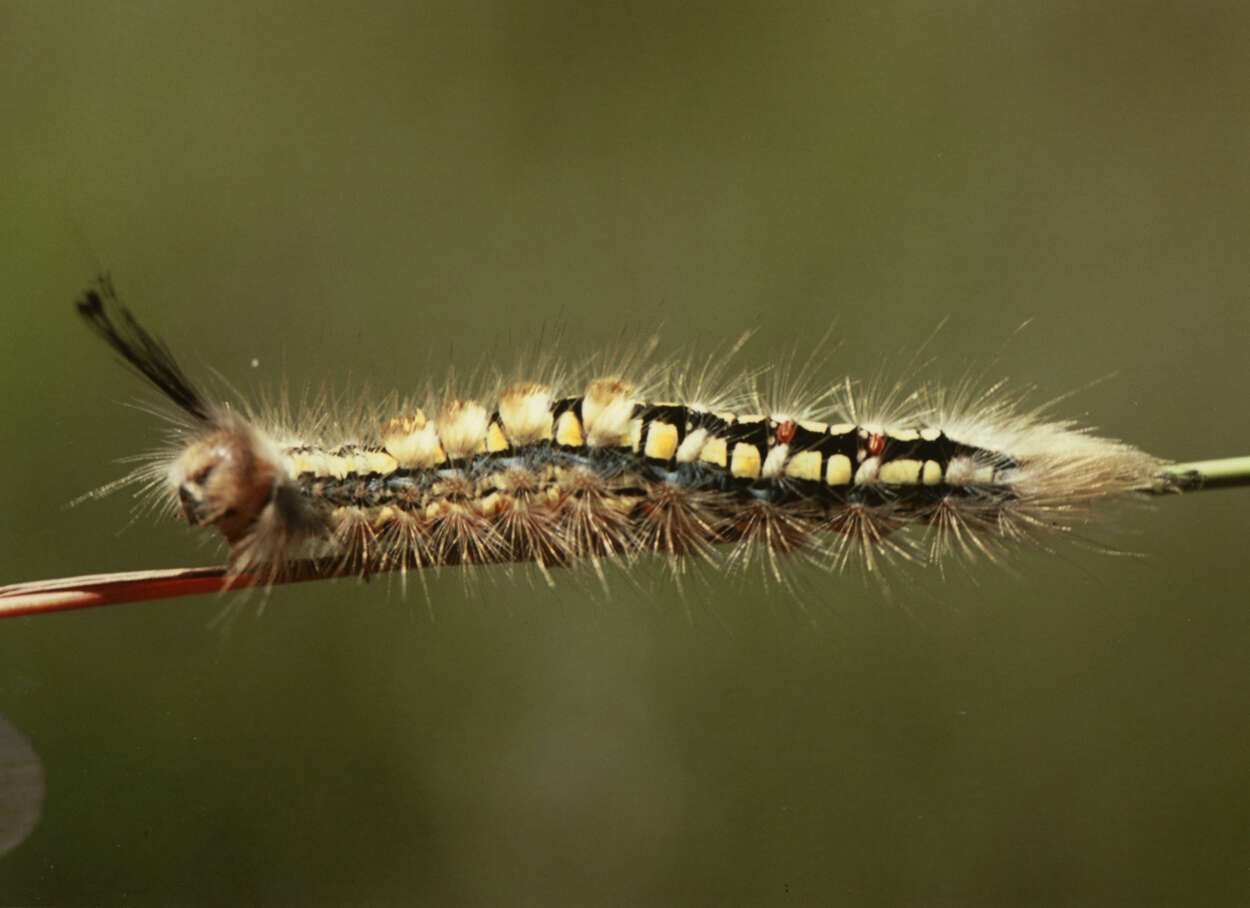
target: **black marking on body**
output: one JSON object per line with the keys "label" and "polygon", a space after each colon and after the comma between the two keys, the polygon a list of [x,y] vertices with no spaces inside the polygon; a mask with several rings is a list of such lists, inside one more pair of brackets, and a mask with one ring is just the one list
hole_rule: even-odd
{"label": "black marking on body", "polygon": [[808,448],[818,450],[822,456],[822,467],[827,463],[830,457],[841,454],[849,458],[852,464],[856,464],[861,445],[861,440],[857,429],[853,429],[843,433],[833,434],[828,433],[821,435],[819,439]]}
{"label": "black marking on body", "polygon": [[571,410],[580,422],[582,419],[582,405],[583,397],[577,396],[564,398],[554,401],[551,408],[551,414],[554,422],[564,413]]}
{"label": "black marking on body", "polygon": [[765,417],[741,422],[737,422],[727,427],[723,436],[726,440],[730,456],[736,444],[743,443],[755,446],[763,455],[769,449],[770,435],[768,421]]}
{"label": "black marking on body", "polygon": [[661,404],[659,405],[645,405],[639,413],[636,409],[636,418],[642,418],[642,437],[645,441],[647,431],[653,422],[659,422],[676,426],[679,446],[686,435],[689,409],[683,405]]}

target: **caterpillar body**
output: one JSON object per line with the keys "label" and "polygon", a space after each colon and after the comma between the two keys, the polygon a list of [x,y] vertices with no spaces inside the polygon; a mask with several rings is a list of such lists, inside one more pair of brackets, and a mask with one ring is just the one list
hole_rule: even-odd
{"label": "caterpillar body", "polygon": [[[359,575],[449,565],[533,563],[548,577],[550,568],[651,555],[737,565],[762,552],[775,575],[778,555],[802,554],[838,569],[854,562],[873,570],[884,555],[938,562],[950,554],[999,556],[1005,546],[1069,531],[1092,516],[1091,505],[1157,488],[1163,462],[1135,448],[987,397],[975,410],[947,404],[939,393],[913,393],[906,420],[874,420],[859,411],[847,383],[836,422],[815,421],[808,412],[749,411],[731,406],[749,398],[720,392],[709,403],[650,396],[624,374],[595,377],[574,393],[534,379],[503,384],[491,402],[448,395],[434,407],[360,418],[359,436],[347,440],[316,432],[298,434],[237,407],[209,401],[182,371],[166,347],[137,324],[104,277],[77,302],[80,315],[116,351],[181,410],[171,444],[121,482],[138,482],[189,523],[217,529],[231,547],[231,570],[280,579],[297,565],[313,564],[319,576]],[[921,533],[896,533],[912,525]]]}

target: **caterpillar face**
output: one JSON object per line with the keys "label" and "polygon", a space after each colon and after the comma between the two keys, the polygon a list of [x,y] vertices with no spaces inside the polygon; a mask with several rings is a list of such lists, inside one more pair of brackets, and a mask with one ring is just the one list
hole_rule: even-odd
{"label": "caterpillar face", "polygon": [[235,544],[249,532],[261,510],[273,497],[279,478],[280,465],[263,453],[264,446],[250,427],[240,423],[233,427],[215,429],[191,441],[171,465],[168,474],[168,486],[177,498],[182,515],[190,525],[210,526],[221,532],[228,542]]}

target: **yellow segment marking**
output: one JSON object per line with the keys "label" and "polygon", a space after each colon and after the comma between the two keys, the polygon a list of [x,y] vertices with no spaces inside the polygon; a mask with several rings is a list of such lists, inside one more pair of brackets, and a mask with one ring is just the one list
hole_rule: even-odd
{"label": "yellow segment marking", "polygon": [[487,431],[486,448],[488,453],[494,453],[507,450],[510,446],[502,428],[498,422],[492,421]]}
{"label": "yellow segment marking", "polygon": [[759,477],[761,468],[761,459],[759,450],[756,446],[746,443],[740,442],[735,444],[732,455],[730,470],[733,477],[755,479]]}
{"label": "yellow segment marking", "polygon": [[831,486],[848,485],[852,479],[852,465],[850,459],[844,454],[835,454],[829,458],[826,465],[825,478],[826,484]]}
{"label": "yellow segment marking", "polygon": [[369,451],[357,455],[358,466],[363,466],[365,473],[388,474],[394,472],[398,466],[396,459],[384,451]]}
{"label": "yellow segment marking", "polygon": [[576,414],[569,410],[561,414],[557,422],[555,430],[555,439],[558,445],[571,447],[581,447],[584,443],[584,437],[581,423]]}
{"label": "yellow segment marking", "polygon": [[938,485],[942,480],[942,470],[939,463],[933,460],[929,460],[924,463],[922,474],[922,483],[927,486],[931,486]]}
{"label": "yellow segment marking", "polygon": [[727,466],[727,443],[724,437],[713,437],[708,439],[700,454],[700,461],[724,468]]}
{"label": "yellow segment marking", "polygon": [[656,421],[651,423],[647,433],[646,444],[644,454],[649,458],[667,461],[671,459],[677,450],[678,442],[678,428],[673,424]]}
{"label": "yellow segment marking", "polygon": [[318,474],[322,456],[320,453],[312,454],[305,452],[293,452],[288,455],[292,468],[292,472],[296,475],[303,473],[309,473]]}
{"label": "yellow segment marking", "polygon": [[801,451],[791,457],[785,468],[785,475],[792,478],[803,480],[819,480],[821,472],[821,455],[819,451]]}
{"label": "yellow segment marking", "polygon": [[323,468],[328,476],[337,479],[342,479],[346,477],[351,470],[351,465],[347,459],[339,455],[327,453],[324,457],[324,464]]}
{"label": "yellow segment marking", "polygon": [[904,485],[910,485],[919,483],[922,466],[922,462],[914,459],[900,458],[881,464],[878,471],[878,481],[885,484]]}

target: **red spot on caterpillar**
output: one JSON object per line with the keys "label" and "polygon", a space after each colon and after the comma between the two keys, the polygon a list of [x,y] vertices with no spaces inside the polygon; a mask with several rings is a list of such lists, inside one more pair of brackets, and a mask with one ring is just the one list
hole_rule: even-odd
{"label": "red spot on caterpillar", "polygon": [[870,455],[878,455],[884,450],[885,444],[885,438],[882,434],[874,433],[869,435],[867,442],[867,449]]}
{"label": "red spot on caterpillar", "polygon": [[795,423],[791,420],[784,420],[777,425],[776,432],[776,438],[779,443],[789,443],[794,437],[796,429]]}

